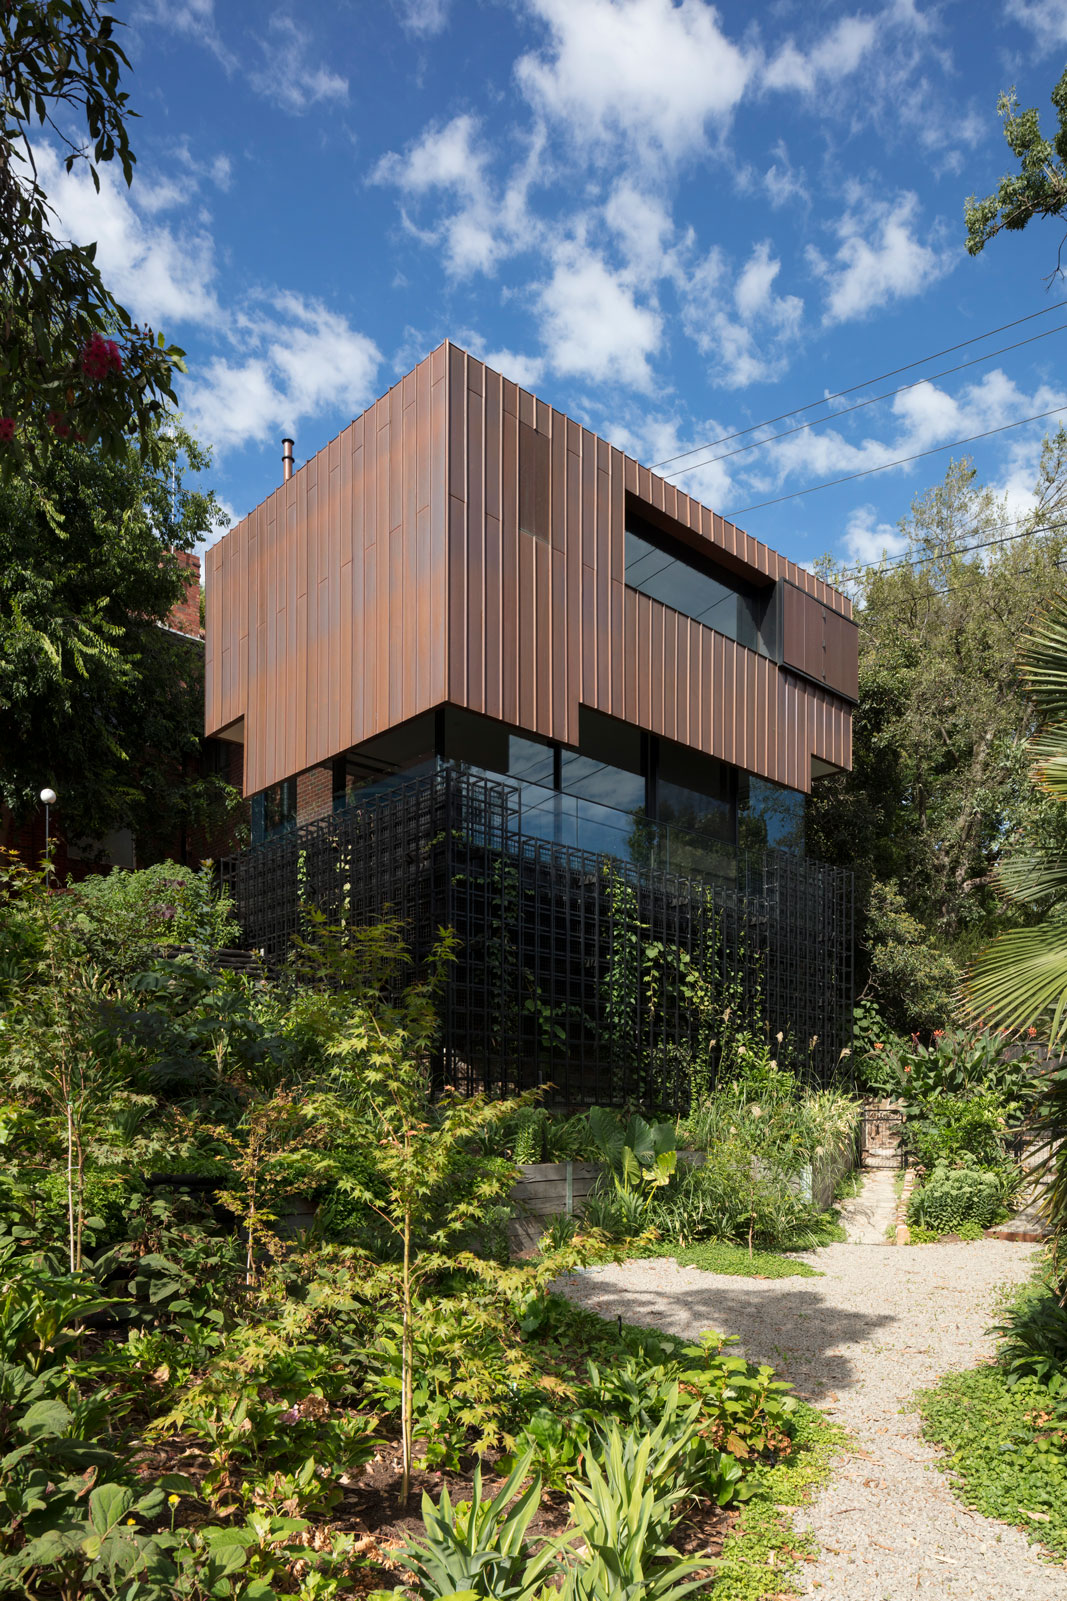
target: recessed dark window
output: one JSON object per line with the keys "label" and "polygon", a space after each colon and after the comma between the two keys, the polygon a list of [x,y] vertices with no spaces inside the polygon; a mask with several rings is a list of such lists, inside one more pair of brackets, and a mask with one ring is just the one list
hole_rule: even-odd
{"label": "recessed dark window", "polygon": [[550,442],[549,437],[524,423],[519,423],[518,493],[519,497],[519,526],[521,531],[544,541],[550,541]]}
{"label": "recessed dark window", "polygon": [[732,843],[735,836],[735,786],[733,769],[722,762],[666,740],[659,740],[655,788],[657,821]]}
{"label": "recessed dark window", "polygon": [[251,825],[252,843],[261,843],[295,828],[297,812],[297,782],[294,777],[269,787],[252,798],[251,811]]}
{"label": "recessed dark window", "polygon": [[625,535],[625,584],[751,649],[767,654],[774,654],[773,623],[773,586],[752,586],[682,546],[634,512],[627,511]]}
{"label": "recessed dark window", "polygon": [[739,777],[738,810],[738,842],[743,849],[777,849],[803,854],[805,847],[805,798],[803,793],[742,773]]}
{"label": "recessed dark window", "polygon": [[643,811],[646,801],[646,786],[642,757],[642,739],[640,730],[582,706],[579,716],[579,752],[563,751],[561,758],[561,786],[565,792],[629,813]]}

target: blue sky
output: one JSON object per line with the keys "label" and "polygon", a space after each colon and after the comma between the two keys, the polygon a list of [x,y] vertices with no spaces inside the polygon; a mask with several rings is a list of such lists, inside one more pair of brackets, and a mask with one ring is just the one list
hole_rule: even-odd
{"label": "blue sky", "polygon": [[[97,240],[106,277],[131,310],[189,351],[181,398],[188,420],[216,453],[211,482],[235,518],[260,501],[280,480],[280,435],[294,434],[298,461],[311,454],[436,344],[448,336],[650,465],[771,418],[1067,299],[1067,283],[1046,286],[1063,230],[1050,221],[995,241],[977,261],[964,253],[963,200],[991,189],[1011,162],[995,110],[998,91],[1012,85],[1053,124],[1047,95],[1067,60],[1067,1],[709,4],[693,0],[310,0],[297,7],[232,0],[124,0],[138,173],[131,191],[107,175],[100,195],[44,158],[49,190],[72,236]],[[757,511],[741,509],[1067,404],[1066,331],[987,359],[998,348],[1067,324],[1066,309],[678,464],[677,483],[800,562],[829,551],[848,562],[896,548],[895,526],[915,494],[941,479],[952,451]],[[982,477],[1006,496],[1006,518],[1025,510],[1043,431],[1056,417],[969,446]],[[822,424],[709,464],[705,459],[818,415]],[[917,387],[844,417],[841,407],[918,378]],[[979,364],[940,378],[942,368],[978,357]]]}

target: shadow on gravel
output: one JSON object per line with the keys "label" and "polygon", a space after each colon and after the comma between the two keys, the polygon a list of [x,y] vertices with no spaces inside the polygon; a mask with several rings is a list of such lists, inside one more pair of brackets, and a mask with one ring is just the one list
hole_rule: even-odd
{"label": "shadow on gravel", "polygon": [[749,1289],[686,1287],[682,1294],[605,1286],[584,1292],[581,1303],[602,1317],[657,1328],[692,1339],[708,1329],[740,1337],[742,1349],[750,1361],[770,1364],[792,1384],[799,1397],[816,1404],[830,1395],[850,1388],[858,1376],[855,1364],[838,1348],[865,1344],[899,1320],[894,1315],[874,1310],[864,1313],[842,1309],[806,1280],[803,1288],[753,1286]]}

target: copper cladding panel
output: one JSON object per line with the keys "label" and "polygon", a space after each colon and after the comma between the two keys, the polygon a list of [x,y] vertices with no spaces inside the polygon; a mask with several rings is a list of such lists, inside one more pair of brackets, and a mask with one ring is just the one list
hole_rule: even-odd
{"label": "copper cladding panel", "polygon": [[[812,754],[841,767],[851,765],[851,707],[839,697],[855,693],[855,637],[849,600],[454,346],[445,343],[285,483],[207,554],[207,733],[245,718],[245,793],[254,793],[446,700],[574,746],[580,705],[585,704],[790,786],[807,789]],[[805,680],[624,586],[624,503],[629,492],[671,519],[690,544],[758,577],[784,581],[788,657]],[[523,487],[519,436],[536,462],[537,483]],[[809,619],[822,620],[817,652]]]}
{"label": "copper cladding panel", "polygon": [[[855,632],[848,598],[742,532],[575,423],[503,379],[499,407],[485,398],[497,375],[450,345],[450,637],[448,700],[569,745],[577,745],[580,704],[644,727],[791,787],[810,789],[812,754],[844,768],[851,764],[851,707],[832,691],[855,693]],[[757,577],[783,579],[805,625],[810,611],[819,617],[818,644],[810,630],[814,684],[781,672],[775,663],[624,587],[625,493],[635,494],[683,527],[690,543]],[[497,483],[502,487],[500,521],[487,512]],[[524,470],[536,460],[537,484],[523,484]],[[785,632],[796,643],[799,631],[792,611]],[[533,446],[534,427],[546,444]]]}
{"label": "copper cladding panel", "polygon": [[318,763],[445,700],[447,672],[447,367],[445,350],[436,351],[282,485],[207,553],[207,632],[205,722],[208,735],[245,718],[244,788],[247,795]]}
{"label": "copper cladding panel", "polygon": [[858,640],[856,626],[851,619],[826,606],[819,597],[804,593],[789,582],[783,585],[783,628],[782,657],[784,664],[853,701],[858,698]]}

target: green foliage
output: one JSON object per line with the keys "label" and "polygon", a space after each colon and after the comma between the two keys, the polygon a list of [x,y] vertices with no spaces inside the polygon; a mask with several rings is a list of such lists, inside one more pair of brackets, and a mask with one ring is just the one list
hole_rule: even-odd
{"label": "green foliage", "polygon": [[921,1393],[918,1398],[925,1436],[941,1446],[948,1455],[942,1466],[953,1474],[955,1491],[963,1501],[984,1514],[1018,1526],[1062,1557],[1067,1557],[1067,1396],[1061,1402],[1050,1397],[1049,1389],[1030,1377],[1010,1382],[1008,1375],[997,1366],[985,1366],[965,1372],[946,1375],[935,1388]]}
{"label": "green foliage", "polygon": [[[409,1544],[398,1554],[415,1577],[414,1588],[423,1601],[443,1601],[461,1591],[493,1601],[521,1601],[536,1594],[555,1566],[555,1550],[547,1543],[534,1557],[526,1541],[526,1531],[541,1502],[541,1483],[530,1475],[532,1452],[516,1462],[492,1500],[483,1499],[481,1465],[475,1465],[470,1502],[460,1502],[453,1510],[446,1488],[436,1508],[428,1494],[421,1498],[425,1537]],[[527,1486],[520,1494],[520,1486],[529,1478]]]}
{"label": "green foliage", "polygon": [[1058,1377],[1067,1387],[1067,1308],[1051,1283],[1040,1279],[1018,1291],[1005,1307],[999,1320],[987,1332],[996,1336],[998,1341],[997,1361],[1011,1385],[1025,1378],[1032,1378],[1046,1385]]}
{"label": "green foliage", "polygon": [[1003,178],[994,193],[980,200],[972,194],[965,206],[968,252],[976,257],[1001,230],[1017,231],[1025,228],[1034,217],[1056,217],[1067,207],[1067,71],[1053,89],[1050,97],[1060,125],[1050,141],[1042,135],[1037,108],[1020,109],[1014,89],[999,95],[997,109],[1004,123],[1003,133],[1019,169]]}
{"label": "green foliage", "polygon": [[657,1192],[669,1184],[677,1163],[675,1130],[671,1123],[650,1124],[636,1112],[626,1121],[607,1109],[593,1106],[587,1120],[599,1153],[609,1172],[617,1198],[627,1216],[636,1222],[641,1211],[647,1211]]}
{"label": "green foliage", "polygon": [[694,1267],[706,1272],[720,1275],[755,1277],[766,1279],[821,1276],[814,1268],[799,1259],[765,1251],[754,1251],[750,1253],[742,1247],[719,1242],[705,1241],[682,1248],[673,1247],[672,1252],[680,1267]]}
{"label": "green foliage", "polygon": [[36,808],[42,781],[50,781],[60,798],[62,828],[68,841],[99,839],[116,829],[133,829],[141,862],[172,854],[182,829],[218,827],[234,814],[239,798],[219,777],[199,777],[199,752],[203,729],[203,651],[199,644],[160,626],[185,593],[188,574],[177,558],[226,521],[211,493],[187,488],[182,473],[207,471],[211,456],[173,419],[155,440],[159,466],[147,467],[130,444],[114,460],[73,441],[53,452],[39,479],[14,475],[0,480],[0,699],[4,753],[0,798],[22,820]]}
{"label": "green foliage", "polygon": [[931,1030],[945,1025],[952,1013],[961,971],[955,961],[936,945],[918,919],[910,913],[896,883],[873,883],[870,888],[865,917],[868,976],[866,993],[889,1021],[901,1029]]}
{"label": "green foliage", "polygon": [[650,1601],[673,1601],[704,1583],[691,1577],[701,1562],[680,1558],[669,1542],[674,1510],[685,1495],[685,1488],[669,1477],[652,1458],[655,1440],[646,1434],[640,1441],[613,1428],[606,1434],[601,1462],[587,1457],[584,1480],[574,1480],[571,1511],[586,1550],[569,1567],[561,1593],[575,1601],[640,1595]]}
{"label": "green foliage", "polygon": [[955,1232],[968,1224],[975,1224],[983,1229],[993,1226],[1003,1209],[1003,1193],[997,1175],[971,1167],[955,1168],[940,1166],[935,1168],[921,1188],[913,1195],[908,1208],[908,1219],[938,1234]]}
{"label": "green foliage", "polygon": [[110,963],[120,961],[131,971],[145,964],[150,953],[161,947],[190,945],[202,956],[236,942],[239,932],[230,898],[216,890],[211,862],[196,870],[168,861],[136,872],[114,869],[110,873],[91,876],[71,894],[69,910],[87,949]]}
{"label": "green foliage", "polygon": [[[1064,830],[1048,821],[1049,808],[1027,787],[1025,741],[1032,730],[1032,711],[1014,665],[1020,629],[1058,586],[1066,538],[1062,526],[1067,478],[1067,436],[1061,430],[1045,442],[1037,478],[1032,523],[994,551],[982,548],[1011,514],[993,493],[976,482],[970,462],[953,462],[941,484],[917,498],[901,524],[907,561],[868,569],[856,580],[860,700],[854,723],[854,768],[848,775],[820,780],[808,808],[808,847],[815,858],[856,869],[861,991],[871,962],[883,1016],[905,1035],[943,1025],[953,1012],[953,976],[944,956],[963,961],[975,945],[999,929],[1023,919],[997,896],[995,867],[1020,834],[1034,829],[1062,841]],[[920,927],[899,922],[900,910]]]}
{"label": "green foliage", "polygon": [[[53,433],[58,451],[71,433],[97,442],[112,455],[124,454],[130,434],[141,439],[147,454],[154,430],[173,398],[173,373],[184,370],[183,352],[134,322],[106,288],[95,261],[96,245],[71,245],[56,236],[57,219],[48,201],[32,151],[39,128],[60,133],[67,173],[82,161],[99,190],[99,165],[116,160],[129,185],[135,160],[126,131],[130,113],[120,77],[128,62],[116,35],[117,22],[100,0],[66,0],[63,5],[18,4],[5,7],[0,18],[0,246],[4,328],[0,366],[0,414],[20,423],[14,439],[0,446],[0,470],[47,454]],[[118,362],[107,359],[101,369],[85,359],[85,348],[92,337],[104,334],[115,340]]]}
{"label": "green foliage", "polygon": [[835,1456],[848,1444],[844,1432],[812,1408],[798,1402],[794,1420],[794,1453],[753,1473],[751,1497],[741,1506],[739,1518],[729,1533],[708,1592],[713,1601],[774,1601],[795,1589],[801,1562],[818,1555],[813,1537],[796,1532],[789,1523],[789,1510],[806,1502],[813,1490],[828,1480]]}

